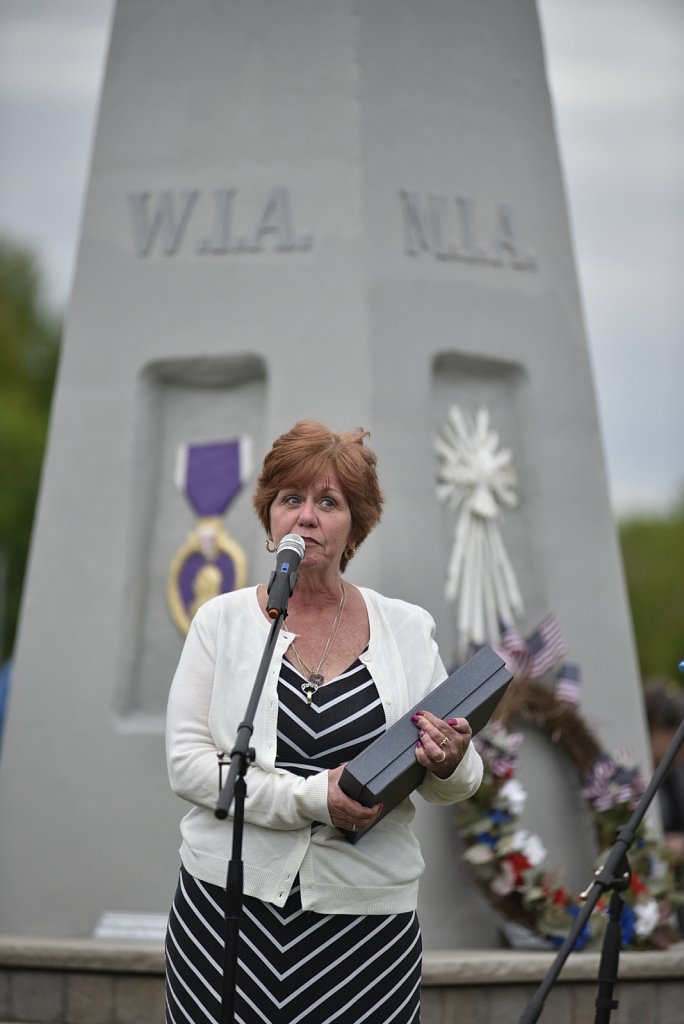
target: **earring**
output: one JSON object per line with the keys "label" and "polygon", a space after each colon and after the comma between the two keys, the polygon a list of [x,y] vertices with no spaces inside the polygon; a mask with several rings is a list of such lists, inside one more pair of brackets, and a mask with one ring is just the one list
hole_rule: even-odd
{"label": "earring", "polygon": [[267,537],[266,540],[265,545],[267,552],[271,553],[275,553],[277,550],[277,548],[273,541],[271,537]]}
{"label": "earring", "polygon": [[346,549],[345,553],[348,561],[349,561],[353,558],[356,553],[356,547],[351,547],[347,549]]}

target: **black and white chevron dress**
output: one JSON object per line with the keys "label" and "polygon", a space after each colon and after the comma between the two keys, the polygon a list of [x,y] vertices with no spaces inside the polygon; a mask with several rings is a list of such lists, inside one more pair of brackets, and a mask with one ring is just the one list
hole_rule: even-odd
{"label": "black and white chevron dress", "polygon": [[[418,1024],[420,1017],[421,938],[416,912],[389,915],[325,915],[302,910],[298,879],[283,909],[248,896],[244,899],[239,948],[235,1020],[243,1024]],[[304,678],[284,659],[278,686],[279,699],[277,765],[302,776],[332,768],[350,759],[385,730],[385,718],[378,692],[366,666],[358,660],[344,673],[320,688],[308,706],[300,688]],[[169,923],[166,944],[166,1024],[220,1024],[221,1008],[225,891],[221,888],[195,879],[182,868]]]}

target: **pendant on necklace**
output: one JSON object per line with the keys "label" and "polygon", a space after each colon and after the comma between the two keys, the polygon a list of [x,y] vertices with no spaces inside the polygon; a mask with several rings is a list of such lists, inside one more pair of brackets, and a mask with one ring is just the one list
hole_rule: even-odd
{"label": "pendant on necklace", "polygon": [[312,672],[308,680],[301,684],[301,688],[307,699],[307,704],[311,704],[313,696],[317,691],[324,678],[320,673]]}

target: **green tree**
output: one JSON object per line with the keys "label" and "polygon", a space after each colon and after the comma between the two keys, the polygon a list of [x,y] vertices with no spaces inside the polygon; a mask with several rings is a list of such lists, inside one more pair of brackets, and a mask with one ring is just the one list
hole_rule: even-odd
{"label": "green tree", "polygon": [[0,625],[0,664],[12,652],[47,430],[52,392],[57,365],[61,323],[45,306],[42,280],[35,257],[30,251],[9,241],[0,239],[0,557],[4,579],[4,596],[3,621]]}
{"label": "green tree", "polygon": [[634,517],[621,522],[619,531],[628,592],[642,679],[658,677],[681,680],[677,672],[678,663],[684,656],[684,500],[671,515],[658,518]]}

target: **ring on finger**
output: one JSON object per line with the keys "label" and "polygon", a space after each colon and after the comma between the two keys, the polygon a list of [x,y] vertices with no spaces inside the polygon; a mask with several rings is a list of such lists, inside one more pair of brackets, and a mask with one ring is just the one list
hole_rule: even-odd
{"label": "ring on finger", "polygon": [[447,752],[443,751],[441,753],[441,757],[437,758],[433,758],[433,762],[441,764],[446,760],[446,753]]}
{"label": "ring on finger", "polygon": [[448,744],[448,737],[444,736],[440,744],[440,747],[445,748]]}

